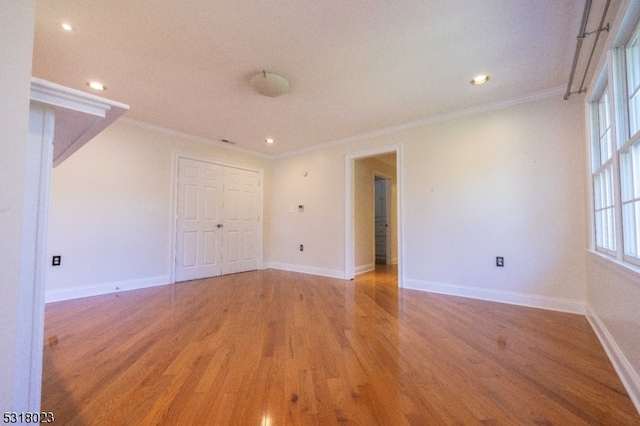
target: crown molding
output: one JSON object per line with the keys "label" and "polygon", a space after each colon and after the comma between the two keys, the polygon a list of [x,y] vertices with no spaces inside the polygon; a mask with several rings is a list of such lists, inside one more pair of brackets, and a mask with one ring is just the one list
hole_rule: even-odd
{"label": "crown molding", "polygon": [[279,159],[313,152],[364,140],[405,131],[417,128],[497,110],[531,102],[555,96],[562,96],[565,92],[565,88],[557,87],[524,96],[513,98],[503,101],[479,106],[451,113],[444,114],[369,132],[290,151],[280,154],[266,154],[218,141],[155,125],[125,117],[121,117],[118,121],[135,127],[142,128],[163,134],[195,142],[208,144],[219,148],[233,151],[265,159]]}
{"label": "crown molding", "polygon": [[555,88],[499,102],[479,106],[451,113],[444,114],[423,119],[353,136],[332,141],[271,156],[273,159],[288,157],[312,152],[332,147],[348,144],[354,142],[397,133],[421,127],[461,118],[517,105],[535,101],[555,96],[562,96],[565,92],[564,87],[557,87]]}
{"label": "crown molding", "polygon": [[241,153],[265,159],[271,159],[273,156],[265,154],[219,141],[175,130],[136,120],[126,117],[121,117],[118,121],[124,124],[148,130],[168,136],[176,137],[182,139],[194,142],[206,144],[214,147]]}

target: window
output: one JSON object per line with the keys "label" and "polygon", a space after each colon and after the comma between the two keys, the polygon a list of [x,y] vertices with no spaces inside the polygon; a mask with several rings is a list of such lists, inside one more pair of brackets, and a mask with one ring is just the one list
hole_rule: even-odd
{"label": "window", "polygon": [[593,220],[595,249],[621,260],[640,265],[640,27],[636,26],[626,44],[613,50],[609,57],[607,67],[611,75],[602,75],[590,105],[591,134],[590,139],[591,169],[593,193]]}
{"label": "window", "polygon": [[640,31],[636,28],[625,50],[627,95],[626,100],[628,111],[628,123],[629,131],[626,140],[621,140],[619,163],[620,169],[621,201],[622,207],[623,259],[640,265],[640,134]]}
{"label": "window", "polygon": [[592,166],[593,178],[595,231],[596,249],[614,254],[616,247],[615,205],[612,152],[612,140],[611,117],[609,103],[609,93],[606,89],[598,101],[594,129],[596,134],[592,138]]}
{"label": "window", "polygon": [[637,142],[621,153],[620,157],[623,226],[624,253],[625,257],[639,258],[640,224],[640,181],[638,172],[640,169],[640,142]]}

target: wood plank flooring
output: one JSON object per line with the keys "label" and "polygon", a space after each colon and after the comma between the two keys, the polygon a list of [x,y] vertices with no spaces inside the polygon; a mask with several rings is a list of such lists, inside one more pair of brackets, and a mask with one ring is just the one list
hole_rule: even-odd
{"label": "wood plank flooring", "polygon": [[278,425],[282,424],[427,425],[640,425],[640,418],[586,319],[582,316],[399,289],[396,285],[394,268],[378,266],[377,273],[365,273],[352,282],[274,270],[259,271],[46,305],[44,368],[42,411],[53,411],[58,425]]}

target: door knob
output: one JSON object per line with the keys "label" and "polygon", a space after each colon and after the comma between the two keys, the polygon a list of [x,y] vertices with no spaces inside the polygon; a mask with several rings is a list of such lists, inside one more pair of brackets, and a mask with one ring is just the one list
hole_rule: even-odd
{"label": "door knob", "polygon": [[222,228],[223,226],[223,224],[217,224],[216,227],[218,228]]}

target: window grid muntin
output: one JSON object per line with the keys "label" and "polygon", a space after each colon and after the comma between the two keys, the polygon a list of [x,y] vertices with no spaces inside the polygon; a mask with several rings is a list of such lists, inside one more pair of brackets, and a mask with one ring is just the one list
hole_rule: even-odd
{"label": "window grid muntin", "polygon": [[598,166],[601,166],[612,158],[611,133],[611,122],[609,98],[608,90],[605,90],[598,103],[598,159],[599,163]]}

